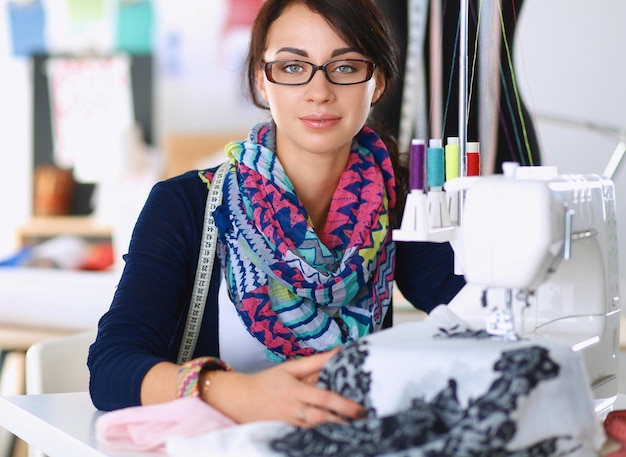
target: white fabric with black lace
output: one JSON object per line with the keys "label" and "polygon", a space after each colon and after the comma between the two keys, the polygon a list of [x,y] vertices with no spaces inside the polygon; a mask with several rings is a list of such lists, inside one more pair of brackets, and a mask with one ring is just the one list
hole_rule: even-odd
{"label": "white fabric with black lace", "polygon": [[448,307],[440,306],[424,321],[407,323],[369,336],[345,347],[324,368],[320,383],[364,404],[368,411],[367,417],[344,425],[329,423],[311,429],[299,428],[277,422],[252,423],[221,430],[194,438],[171,437],[168,441],[168,454],[175,457],[214,456],[273,456],[296,457],[327,456],[396,456],[435,457],[490,456],[504,457],[595,456],[605,440],[600,420],[595,414],[581,356],[562,344],[546,340],[502,341],[471,330]]}

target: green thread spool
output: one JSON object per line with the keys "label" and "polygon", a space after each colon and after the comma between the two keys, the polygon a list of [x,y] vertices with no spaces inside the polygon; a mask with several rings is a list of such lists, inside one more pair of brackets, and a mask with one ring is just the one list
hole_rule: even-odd
{"label": "green thread spool", "polygon": [[459,137],[449,137],[447,143],[445,147],[445,177],[446,181],[459,177],[459,162],[460,156]]}
{"label": "green thread spool", "polygon": [[445,181],[444,154],[444,150],[442,146],[442,141],[439,139],[431,139],[429,142],[429,146],[427,150],[427,183],[430,188],[437,187],[442,188]]}

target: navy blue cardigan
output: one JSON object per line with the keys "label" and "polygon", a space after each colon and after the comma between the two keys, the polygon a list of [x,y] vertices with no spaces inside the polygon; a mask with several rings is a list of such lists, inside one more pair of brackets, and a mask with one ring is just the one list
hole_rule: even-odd
{"label": "navy blue cardigan", "polygon": [[[153,188],[137,221],[125,259],[125,267],[109,311],[100,319],[97,339],[89,350],[90,392],[94,405],[100,410],[112,410],[140,404],[140,385],[147,371],[158,362],[176,360],[185,324],[194,281],[202,233],[207,187],[200,180],[196,170],[156,184]],[[411,243],[397,243],[396,282],[401,291],[414,306],[427,312],[439,304],[448,302],[464,284],[463,278],[453,274],[453,254],[449,244]],[[219,356],[217,295],[220,282],[219,262],[216,258],[206,309],[194,357],[209,355]]]}

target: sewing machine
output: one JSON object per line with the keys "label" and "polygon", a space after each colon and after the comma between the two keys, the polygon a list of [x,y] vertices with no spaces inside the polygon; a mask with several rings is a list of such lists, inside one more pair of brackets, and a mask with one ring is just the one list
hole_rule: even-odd
{"label": "sewing machine", "polygon": [[458,192],[458,207],[448,209],[459,212],[459,225],[433,228],[419,219],[421,209],[409,208],[416,196],[408,199],[402,227],[394,232],[394,239],[405,241],[449,241],[455,250],[457,271],[465,276],[468,285],[448,305],[472,327],[485,330],[494,336],[514,340],[520,338],[553,338],[569,344],[575,352],[581,350],[598,414],[610,408],[617,394],[618,359],[620,324],[616,214],[614,187],[610,180],[596,175],[558,175],[554,167],[522,167],[506,164],[505,175],[456,178],[446,183],[446,192]]}

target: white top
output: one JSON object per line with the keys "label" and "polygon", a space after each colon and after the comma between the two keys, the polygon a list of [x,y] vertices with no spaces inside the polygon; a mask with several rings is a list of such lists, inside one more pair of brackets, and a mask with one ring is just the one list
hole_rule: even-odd
{"label": "white top", "polygon": [[266,359],[265,346],[250,334],[239,316],[233,303],[228,294],[228,287],[223,276],[219,291],[219,336],[220,358],[231,365],[235,370],[247,373],[253,373],[272,366],[276,365],[276,362],[272,362]]}

